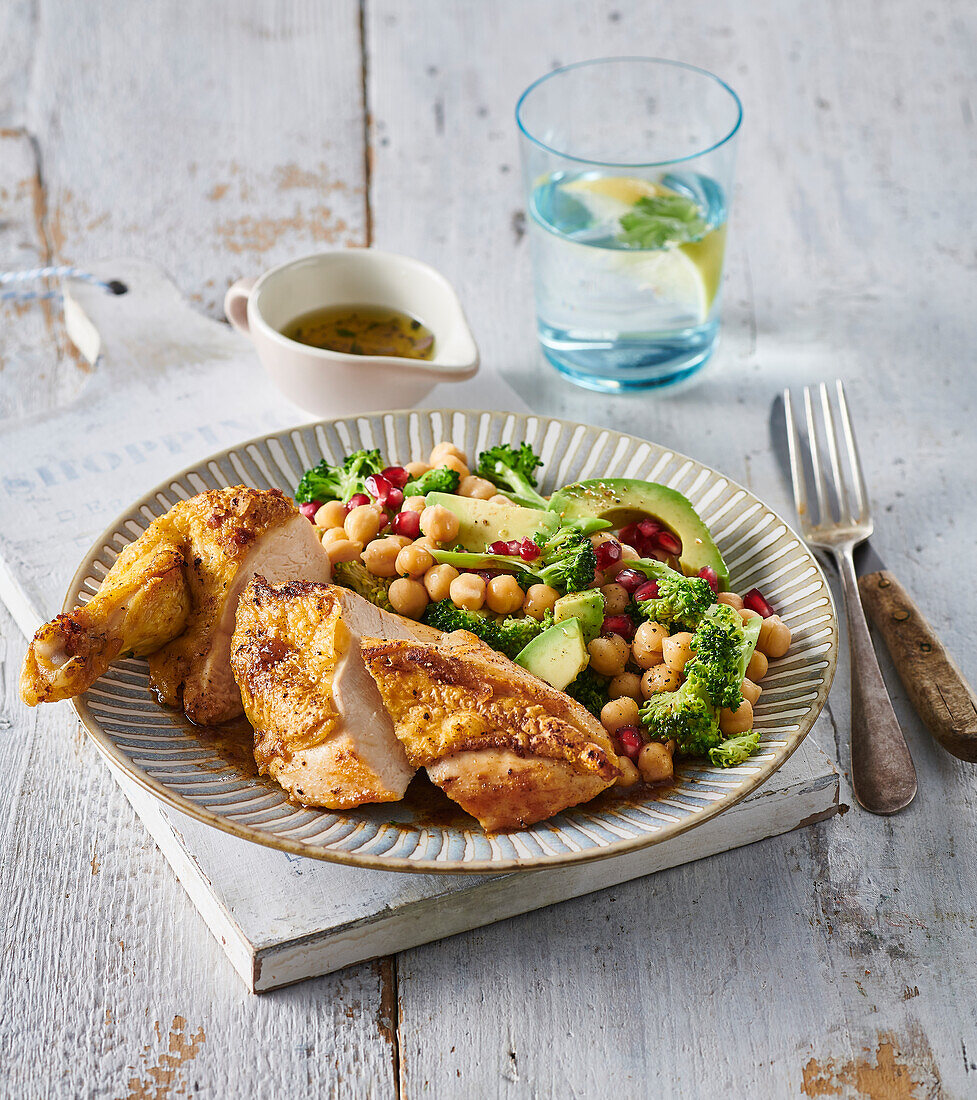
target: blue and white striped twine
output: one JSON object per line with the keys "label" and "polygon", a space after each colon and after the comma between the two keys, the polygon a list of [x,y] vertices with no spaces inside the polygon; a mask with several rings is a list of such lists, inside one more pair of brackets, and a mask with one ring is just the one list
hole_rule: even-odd
{"label": "blue and white striped twine", "polygon": [[[27,283],[47,279],[70,279],[87,283],[103,288],[106,292],[117,295],[127,292],[125,285],[117,281],[104,281],[91,273],[75,267],[65,265],[41,267],[16,271],[0,271],[0,288],[15,284]],[[63,296],[56,290],[46,290],[16,289],[0,289],[0,301],[1,302],[26,302],[59,299]]]}

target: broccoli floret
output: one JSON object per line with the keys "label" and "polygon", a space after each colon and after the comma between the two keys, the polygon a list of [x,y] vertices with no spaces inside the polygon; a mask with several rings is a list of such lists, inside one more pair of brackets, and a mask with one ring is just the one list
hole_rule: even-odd
{"label": "broccoli floret", "polygon": [[699,625],[691,642],[691,648],[696,656],[685,667],[686,677],[696,677],[705,687],[715,705],[735,710],[742,703],[741,685],[759,633],[759,619],[746,622],[729,606],[717,604],[708,610]]}
{"label": "broccoli floret", "polygon": [[460,570],[501,570],[515,573],[519,582],[543,583],[564,592],[578,591],[593,585],[596,569],[596,556],[590,540],[577,529],[563,526],[547,541],[541,534],[537,541],[541,548],[540,556],[529,563],[515,556],[436,549],[430,551],[438,563],[451,565]]}
{"label": "broccoli floret", "polygon": [[674,739],[681,755],[705,755],[721,742],[717,712],[704,685],[696,677],[689,677],[676,691],[659,693],[651,696],[640,710],[641,719],[653,740],[664,742]]}
{"label": "broccoli floret", "polygon": [[404,485],[403,492],[405,497],[416,496],[425,496],[429,493],[434,492],[454,493],[458,488],[460,481],[460,473],[445,466],[427,471],[418,478],[410,480]]}
{"label": "broccoli floret", "polygon": [[456,607],[449,598],[428,605],[423,619],[429,625],[446,632],[465,630],[474,634],[493,648],[513,658],[533,639],[553,624],[552,612],[547,612],[542,621],[530,617],[520,618],[510,617],[498,620],[490,618],[484,614]]}
{"label": "broccoli floret", "polygon": [[584,706],[590,713],[599,718],[602,708],[608,701],[608,692],[609,678],[598,674],[588,666],[564,689],[566,694]]}
{"label": "broccoli floret", "polygon": [[383,462],[378,449],[356,451],[347,457],[341,466],[330,466],[325,459],[304,474],[295,492],[295,501],[302,502],[338,500],[347,501],[356,493],[365,492],[366,477],[382,472]]}
{"label": "broccoli floret", "polygon": [[385,611],[393,611],[388,594],[393,578],[381,578],[374,575],[359,561],[335,563],[332,568],[332,579],[334,583],[349,588]]}
{"label": "broccoli floret", "polygon": [[717,767],[731,767],[742,763],[756,751],[760,742],[760,734],[754,730],[749,732],[726,739],[717,746],[709,750],[708,756],[711,763]]}
{"label": "broccoli floret", "polygon": [[518,449],[508,444],[501,444],[488,449],[478,455],[475,473],[490,481],[517,504],[529,507],[546,509],[548,502],[536,489],[537,482],[534,472],[543,462],[527,443],[522,443]]}
{"label": "broccoli floret", "polygon": [[686,577],[663,563],[648,559],[628,560],[627,566],[638,570],[657,582],[658,594],[656,598],[637,601],[640,612],[647,620],[657,622],[665,627],[695,631],[707,610],[715,601],[715,594],[706,580],[696,577]]}

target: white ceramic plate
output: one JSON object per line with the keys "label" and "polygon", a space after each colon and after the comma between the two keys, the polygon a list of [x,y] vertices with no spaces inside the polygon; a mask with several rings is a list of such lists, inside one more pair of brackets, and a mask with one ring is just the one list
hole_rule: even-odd
{"label": "white ceramic plate", "polygon": [[627,476],[662,482],[684,492],[710,527],[730,570],[733,591],[759,587],[793,630],[793,644],[786,658],[772,662],[755,712],[761,750],[740,767],[722,770],[699,763],[681,762],[672,785],[616,798],[610,793],[525,830],[487,836],[474,820],[423,798],[338,812],[309,809],[290,803],[273,780],[256,776],[246,731],[210,731],[191,726],[180,713],[160,706],[148,689],[146,662],[130,658],[112,667],[74,706],[100,750],[136,782],[178,810],[237,836],[295,854],[361,866],[407,871],[482,872],[529,868],[601,858],[663,841],[715,816],[754,790],[782,765],[809,732],[827,697],[836,664],[837,623],[828,586],[815,559],[785,522],[742,487],[692,459],[626,434],[543,417],[491,412],[438,410],[385,412],[322,422],[264,436],[219,453],[188,469],[136,502],[96,542],[73,579],[64,608],[87,602],[121,549],[175,503],[209,488],[240,484],[292,492],[303,471],[325,456],[333,463],[357,448],[378,446],[389,463],[425,459],[434,443],[450,439],[470,456],[498,441],[529,441],[544,459],[542,491],[588,477]]}

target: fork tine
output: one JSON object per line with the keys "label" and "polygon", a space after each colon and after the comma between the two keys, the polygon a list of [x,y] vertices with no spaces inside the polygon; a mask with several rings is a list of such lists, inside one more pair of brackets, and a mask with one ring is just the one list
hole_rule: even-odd
{"label": "fork tine", "polygon": [[853,513],[846,483],[842,470],[834,417],[826,384],[822,382],[819,387],[821,404],[825,427],[825,431],[834,483],[834,489],[839,511],[839,517],[842,522],[854,522],[855,518]]}
{"label": "fork tine", "polygon": [[790,388],[785,388],[783,395],[793,491],[797,513],[803,526],[811,522],[808,506],[800,439],[793,412]]}
{"label": "fork tine", "polygon": [[842,429],[845,439],[850,467],[852,471],[854,483],[854,492],[857,497],[859,510],[857,518],[857,522],[868,522],[870,510],[859,454],[855,440],[843,385],[839,378],[836,382],[837,397],[841,416]]}
{"label": "fork tine", "polygon": [[810,387],[804,387],[804,399],[808,432],[808,441],[817,498],[820,512],[818,520],[819,525],[833,522],[833,518],[828,506],[826,484],[820,457],[818,444],[814,409]]}

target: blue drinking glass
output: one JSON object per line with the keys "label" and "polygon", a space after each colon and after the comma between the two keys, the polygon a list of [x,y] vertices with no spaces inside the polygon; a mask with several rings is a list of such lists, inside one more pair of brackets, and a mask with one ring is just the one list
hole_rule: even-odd
{"label": "blue drinking glass", "polygon": [[558,69],[535,81],[521,96],[516,107],[530,232],[539,341],[549,362],[572,381],[593,390],[617,392],[665,385],[690,376],[709,359],[717,340],[726,225],[733,178],[736,139],[742,116],[740,100],[726,83],[703,69],[674,61],[635,57],[590,60]]}

